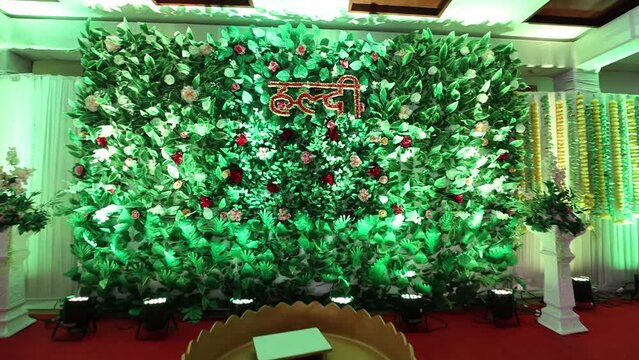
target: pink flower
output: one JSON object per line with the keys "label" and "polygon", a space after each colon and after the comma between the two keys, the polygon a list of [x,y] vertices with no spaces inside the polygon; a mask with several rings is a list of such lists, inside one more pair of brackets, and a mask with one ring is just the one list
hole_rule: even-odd
{"label": "pink flower", "polygon": [[335,128],[336,125],[334,121],[333,120],[329,120],[327,123],[327,128],[331,129]]}
{"label": "pink flower", "polygon": [[199,48],[199,51],[201,55],[206,56],[210,55],[212,53],[213,49],[211,45],[207,43],[204,43],[206,44],[202,44]]}
{"label": "pink flower", "polygon": [[378,54],[376,52],[372,52],[371,55],[372,60],[375,62],[378,60]]}
{"label": "pink flower", "polygon": [[227,221],[226,220],[228,219],[228,215],[227,212],[220,212],[219,216],[221,220]]}
{"label": "pink flower", "polygon": [[387,184],[388,182],[388,177],[384,175],[379,178],[379,182],[382,184]]}
{"label": "pink flower", "polygon": [[99,107],[96,96],[92,95],[90,95],[85,98],[85,108],[91,112],[97,112]]}
{"label": "pink flower", "polygon": [[291,215],[287,213],[287,209],[285,208],[280,208],[278,212],[278,219],[281,221],[285,221],[290,219],[291,217]]}
{"label": "pink flower", "polygon": [[180,138],[184,139],[188,139],[189,137],[189,133],[185,131],[184,131],[180,133]]}
{"label": "pink flower", "polygon": [[108,38],[104,40],[104,42],[107,52],[115,52],[121,49],[121,46],[112,41],[112,40]]}
{"label": "pink flower", "polygon": [[373,143],[375,143],[380,142],[381,138],[378,136],[373,135],[373,136],[370,137],[370,141]]}
{"label": "pink flower", "polygon": [[136,220],[139,219],[140,215],[139,211],[137,210],[133,210],[131,213],[131,215],[132,219]]}
{"label": "pink flower", "polygon": [[198,92],[194,88],[190,86],[185,86],[181,91],[181,96],[184,101],[190,104],[198,99]]}
{"label": "pink flower", "polygon": [[367,189],[361,189],[358,194],[358,198],[363,202],[367,201],[371,196],[368,191]]}
{"label": "pink flower", "polygon": [[276,72],[278,70],[279,66],[279,64],[278,63],[274,61],[270,61],[269,66],[268,64],[268,69],[272,72]]}
{"label": "pink flower", "polygon": [[245,53],[246,49],[243,45],[239,44],[237,44],[234,46],[234,50],[237,54],[241,55]]}
{"label": "pink flower", "polygon": [[277,101],[275,105],[277,109],[281,110],[285,108],[286,104],[284,101],[280,100],[278,101]]}
{"label": "pink flower", "polygon": [[313,160],[313,158],[312,153],[308,152],[309,151],[304,151],[301,155],[301,159],[303,163],[303,164],[307,165],[311,163]]}
{"label": "pink flower", "polygon": [[234,83],[231,87],[231,91],[234,92],[238,91],[239,89],[240,91],[240,84],[236,83]]}
{"label": "pink flower", "polygon": [[355,168],[360,166],[362,163],[362,162],[358,155],[352,155],[350,158],[350,163],[351,167]]}
{"label": "pink flower", "polygon": [[299,45],[296,49],[296,54],[300,56],[302,56],[304,55],[306,51],[306,47],[303,45]]}
{"label": "pink flower", "polygon": [[404,136],[401,141],[400,144],[401,147],[406,148],[407,148],[411,146],[411,140],[410,136]]}
{"label": "pink flower", "polygon": [[349,61],[347,59],[344,59],[340,60],[340,65],[344,68],[348,68],[349,66]]}
{"label": "pink flower", "polygon": [[74,167],[74,174],[79,177],[81,177],[84,175],[85,169],[82,165],[78,164]]}
{"label": "pink flower", "polygon": [[430,219],[434,218],[433,217],[432,211],[431,210],[427,210],[425,214],[425,218]]}
{"label": "pink flower", "polygon": [[232,209],[229,213],[229,216],[232,221],[241,221],[242,217],[242,211],[236,209]]}

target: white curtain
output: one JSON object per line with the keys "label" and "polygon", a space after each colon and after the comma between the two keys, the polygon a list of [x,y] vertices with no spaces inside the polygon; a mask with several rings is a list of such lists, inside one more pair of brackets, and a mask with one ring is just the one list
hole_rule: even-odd
{"label": "white curtain", "polygon": [[[30,190],[41,192],[36,201],[43,203],[53,199],[56,193],[67,186],[74,160],[67,152],[68,132],[72,127],[72,121],[66,114],[70,109],[67,100],[75,97],[74,85],[76,78],[58,76],[22,74],[0,76],[0,152],[1,156],[0,164],[5,163],[4,155],[9,147],[16,147],[22,165],[36,170],[29,184]],[[14,231],[12,244],[18,248],[28,248],[30,254],[27,260],[27,299],[50,300],[66,296],[73,291],[73,283],[63,274],[75,263],[69,248],[71,242],[72,232],[64,217],[53,217],[45,229],[37,234],[27,234],[20,236]]]}

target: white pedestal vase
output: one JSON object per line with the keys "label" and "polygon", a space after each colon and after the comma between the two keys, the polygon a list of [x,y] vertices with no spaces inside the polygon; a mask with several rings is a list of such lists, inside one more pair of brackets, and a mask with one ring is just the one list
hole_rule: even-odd
{"label": "white pedestal vase", "polygon": [[[0,338],[11,336],[21,330],[34,323],[34,319],[29,317],[25,305],[25,296],[26,278],[24,264],[29,252],[25,249],[18,250],[10,248],[10,239],[11,227],[7,230],[0,232]],[[10,249],[11,253],[9,258]]]}
{"label": "white pedestal vase", "polygon": [[562,233],[554,226],[549,233],[540,234],[541,246],[541,252],[544,264],[544,301],[546,305],[542,310],[542,314],[538,319],[539,323],[561,335],[565,335],[589,331],[580,321],[579,316],[573,310],[575,304],[570,265],[575,256],[571,251],[570,244],[575,238],[572,234]]}

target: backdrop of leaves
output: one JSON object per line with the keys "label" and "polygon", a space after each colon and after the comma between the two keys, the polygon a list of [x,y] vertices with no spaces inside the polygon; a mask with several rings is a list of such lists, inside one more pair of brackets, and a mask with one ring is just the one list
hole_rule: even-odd
{"label": "backdrop of leaves", "polygon": [[[191,30],[168,37],[144,25],[134,34],[125,21],[114,34],[89,26],[80,42],[85,72],[72,113],[79,135],[72,134],[71,153],[79,159],[70,191],[73,195],[74,252],[79,264],[67,273],[88,293],[96,292],[108,301],[138,304],[141,298],[155,294],[173,295],[187,318],[198,319],[202,311],[235,296],[257,297],[262,302],[308,299],[331,291],[378,303],[409,289],[445,302],[501,280],[508,265],[515,264],[516,200],[512,195],[519,182],[521,136],[526,106],[514,91],[525,84],[519,83],[517,54],[509,43],[490,49],[488,34],[480,39],[450,36],[435,39],[429,29],[377,43],[373,38],[358,40],[343,31],[335,42],[320,38],[320,29],[288,25],[267,29],[253,28],[243,33],[233,26],[222,31],[220,40],[196,41]],[[356,119],[351,91],[344,94],[345,112],[340,116],[317,103],[313,116],[294,110],[290,117],[280,117],[269,111],[269,100],[276,90],[267,86],[267,81],[335,82],[346,73],[359,78],[364,112]],[[292,97],[310,89],[288,89]]]}

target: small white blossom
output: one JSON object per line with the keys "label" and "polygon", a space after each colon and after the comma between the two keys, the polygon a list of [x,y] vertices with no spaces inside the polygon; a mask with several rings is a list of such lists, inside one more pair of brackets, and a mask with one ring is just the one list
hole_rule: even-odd
{"label": "small white blossom", "polygon": [[470,52],[469,48],[466,46],[465,46],[460,49],[460,51],[461,55],[465,56],[469,54]]}
{"label": "small white blossom", "polygon": [[175,79],[172,75],[168,74],[164,77],[164,82],[168,85],[173,85],[175,83]]}
{"label": "small white blossom", "polygon": [[115,56],[113,60],[116,65],[121,65],[125,63],[125,59],[121,54],[120,56],[119,54]]}
{"label": "small white blossom", "polygon": [[435,66],[431,66],[428,70],[428,74],[432,76],[433,75],[434,75],[438,72],[438,68]]}
{"label": "small white blossom", "polygon": [[411,102],[416,104],[420,102],[421,98],[421,94],[417,93],[413,93],[410,98],[410,100]]}
{"label": "small white blossom", "polygon": [[98,136],[101,137],[105,137],[105,138],[113,136],[114,132],[114,127],[111,125],[102,125],[101,128],[100,132]]}
{"label": "small white blossom", "polygon": [[484,93],[480,93],[476,98],[478,102],[483,104],[487,102],[488,100],[488,95]]}
{"label": "small white blossom", "polygon": [[525,125],[521,124],[517,124],[519,125],[516,125],[515,129],[517,133],[523,133],[526,129]]}
{"label": "small white blossom", "polygon": [[468,70],[467,70],[466,74],[465,74],[467,78],[472,79],[476,77],[476,71],[474,69],[470,69]]}

